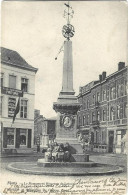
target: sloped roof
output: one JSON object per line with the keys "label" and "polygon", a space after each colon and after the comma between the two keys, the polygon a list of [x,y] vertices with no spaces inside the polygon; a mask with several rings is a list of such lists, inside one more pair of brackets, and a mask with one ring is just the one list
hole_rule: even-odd
{"label": "sloped roof", "polygon": [[19,53],[13,50],[7,49],[8,48],[1,47],[1,62],[11,66],[15,66],[19,68],[26,69],[32,71],[37,72],[38,69],[33,67],[34,66],[29,65],[20,55]]}

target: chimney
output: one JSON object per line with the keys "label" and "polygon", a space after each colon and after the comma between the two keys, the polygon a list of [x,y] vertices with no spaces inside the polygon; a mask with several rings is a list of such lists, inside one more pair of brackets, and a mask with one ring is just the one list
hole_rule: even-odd
{"label": "chimney", "polygon": [[99,78],[100,83],[102,80],[102,75],[100,73]]}
{"label": "chimney", "polygon": [[106,71],[102,72],[102,81],[105,80],[106,76],[106,72],[104,72]]}
{"label": "chimney", "polygon": [[118,71],[119,71],[125,67],[125,62],[119,62],[118,65]]}

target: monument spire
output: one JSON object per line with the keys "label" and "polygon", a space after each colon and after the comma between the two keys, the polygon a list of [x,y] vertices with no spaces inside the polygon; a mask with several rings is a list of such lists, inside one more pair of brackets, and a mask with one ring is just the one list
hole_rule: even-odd
{"label": "monument spire", "polygon": [[73,89],[73,66],[72,49],[72,41],[71,43],[70,38],[74,36],[75,31],[74,27],[70,24],[71,19],[73,16],[74,12],[72,8],[69,4],[69,1],[67,5],[65,2],[66,9],[64,11],[64,17],[65,17],[67,21],[67,25],[64,25],[62,29],[62,32],[63,36],[67,39],[64,42],[64,51],[63,68],[63,74],[62,85],[62,89],[60,93],[60,97],[62,95],[74,95],[75,93]]}
{"label": "monument spire", "polygon": [[58,113],[56,125],[56,141],[59,143],[64,143],[68,142],[69,143],[77,150],[82,151],[80,145],[79,145],[76,137],[77,125],[77,112],[80,108],[80,104],[79,104],[76,96],[74,95],[75,93],[73,89],[73,65],[72,46],[72,41],[70,40],[74,35],[75,31],[74,26],[70,24],[71,19],[73,16],[74,12],[72,8],[69,4],[69,1],[67,5],[65,2],[66,9],[64,11],[64,16],[67,20],[67,24],[63,26],[62,30],[62,34],[66,39],[64,42],[64,49],[63,68],[62,88],[62,89],[59,94],[57,101],[53,103],[53,109]]}

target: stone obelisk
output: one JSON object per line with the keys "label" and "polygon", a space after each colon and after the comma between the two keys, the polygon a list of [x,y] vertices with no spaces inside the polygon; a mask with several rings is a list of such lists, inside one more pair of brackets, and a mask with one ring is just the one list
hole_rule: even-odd
{"label": "stone obelisk", "polygon": [[59,94],[59,96],[57,102],[53,103],[53,108],[58,114],[56,128],[56,141],[59,143],[64,143],[68,142],[74,149],[75,153],[82,153],[82,149],[80,143],[79,144],[76,137],[77,131],[77,112],[80,108],[80,104],[78,103],[77,98],[74,94],[75,94],[73,87],[73,65],[72,46],[72,41],[69,39],[74,36],[74,31],[75,33],[74,27],[69,23],[69,19],[70,15],[74,13],[69,5],[70,4],[66,4],[68,10],[67,11],[67,17],[68,17],[67,21],[67,25],[64,25],[62,31],[63,36],[67,39],[64,42],[64,49],[63,68],[63,69],[62,89]]}

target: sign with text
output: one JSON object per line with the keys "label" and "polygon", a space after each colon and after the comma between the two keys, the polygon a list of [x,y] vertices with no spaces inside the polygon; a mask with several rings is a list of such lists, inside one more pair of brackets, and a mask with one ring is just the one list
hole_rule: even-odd
{"label": "sign with text", "polygon": [[10,95],[23,97],[23,91],[16,89],[6,87],[2,87],[1,90],[2,95],[3,94]]}
{"label": "sign with text", "polygon": [[16,98],[9,98],[8,101],[8,117],[13,117],[14,115],[16,104]]}

